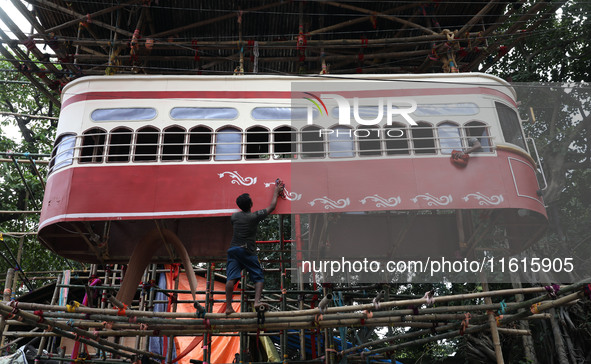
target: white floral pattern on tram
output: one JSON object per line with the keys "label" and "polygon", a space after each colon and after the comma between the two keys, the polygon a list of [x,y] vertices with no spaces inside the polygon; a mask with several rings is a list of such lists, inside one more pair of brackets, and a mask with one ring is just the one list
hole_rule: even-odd
{"label": "white floral pattern on tram", "polygon": [[[284,195],[286,200],[293,201],[297,201],[301,199],[302,195],[295,192],[289,192],[285,186],[284,188]],[[275,185],[275,182],[269,182],[271,183],[264,182],[265,188],[267,188],[271,186],[271,185]]]}
{"label": "white floral pattern on tram", "polygon": [[335,200],[330,199],[326,196],[321,197],[323,198],[317,198],[309,202],[310,206],[314,206],[317,202],[323,203],[325,209],[341,209],[346,207],[350,205],[350,201],[349,198],[339,199],[335,201]]}
{"label": "white floral pattern on tram", "polygon": [[236,171],[226,171],[222,173],[218,173],[219,177],[219,178],[223,178],[226,174],[230,176],[232,179],[231,183],[246,186],[250,186],[256,184],[257,180],[257,177],[243,177]]}
{"label": "white floral pattern on tram", "polygon": [[479,192],[475,192],[477,193],[471,193],[462,198],[463,200],[467,202],[472,198],[478,200],[478,204],[482,206],[494,205],[498,205],[504,201],[502,194],[501,195],[497,195],[487,196]]}
{"label": "white floral pattern on tram", "polygon": [[427,194],[422,194],[418,195],[410,199],[415,203],[417,203],[419,199],[420,198],[427,202],[428,207],[429,206],[445,206],[452,202],[453,200],[452,196],[450,195],[444,195],[438,198],[429,193],[425,193]]}
{"label": "white floral pattern on tram", "polygon": [[382,197],[376,194],[375,195],[369,196],[364,197],[360,202],[365,205],[368,201],[368,200],[372,201],[376,203],[376,207],[394,207],[400,204],[401,202],[401,198],[402,197],[398,196],[387,198]]}

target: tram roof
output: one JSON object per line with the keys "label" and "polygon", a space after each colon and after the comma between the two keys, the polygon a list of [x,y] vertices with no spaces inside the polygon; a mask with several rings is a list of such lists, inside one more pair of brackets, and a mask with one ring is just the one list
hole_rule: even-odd
{"label": "tram roof", "polygon": [[[119,90],[136,87],[135,82],[147,82],[154,83],[151,89],[163,87],[169,90],[175,90],[175,82],[179,85],[190,82],[192,89],[206,88],[209,86],[201,86],[194,82],[214,82],[222,84],[228,82],[233,84],[240,83],[260,83],[256,88],[265,89],[277,85],[278,81],[286,84],[285,88],[289,91],[291,82],[336,82],[391,81],[425,83],[436,83],[441,86],[447,84],[459,84],[476,86],[480,85],[498,87],[502,87],[514,98],[516,97],[515,90],[507,81],[493,75],[481,73],[464,73],[460,74],[381,74],[359,75],[245,75],[241,76],[231,75],[222,76],[204,75],[117,75],[109,77],[97,76],[88,76],[76,79],[63,88],[63,94],[69,93],[70,89],[93,83],[112,84],[114,89]],[[110,88],[108,86],[101,86],[102,91]],[[89,87],[90,92],[93,87]]]}
{"label": "tram roof", "polygon": [[[417,2],[363,1],[273,1],[181,0],[173,2],[132,0],[120,3],[91,1],[38,0],[29,11],[19,2],[22,12],[35,29],[32,37],[12,29],[13,25],[4,13],[2,19],[15,34],[19,42],[10,41],[7,34],[0,34],[0,38],[11,46],[36,44],[30,53],[16,52],[12,63],[53,101],[58,101],[59,86],[83,76],[112,74],[194,74],[225,75],[232,74],[243,66],[244,73],[254,73],[255,63],[259,74],[319,74],[325,63],[330,74],[380,73],[397,74],[442,72],[442,62],[447,55],[453,54],[460,72],[486,71],[501,57],[526,36],[534,36],[536,27],[556,10],[560,3],[535,1],[524,4],[520,1],[461,1],[457,0]],[[24,70],[20,65],[32,58],[44,59],[45,63]],[[520,20],[510,27],[504,27],[505,21]]]}

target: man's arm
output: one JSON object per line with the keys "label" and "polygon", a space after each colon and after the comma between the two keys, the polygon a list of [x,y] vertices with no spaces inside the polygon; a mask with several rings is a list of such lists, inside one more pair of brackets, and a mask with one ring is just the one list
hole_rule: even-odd
{"label": "man's arm", "polygon": [[269,206],[266,208],[267,214],[269,214],[274,211],[275,207],[276,209],[278,195],[283,191],[284,185],[283,183],[277,183],[273,191],[272,200]]}
{"label": "man's arm", "polygon": [[481,148],[482,146],[479,140],[475,138],[471,138],[469,147],[465,152],[464,150],[464,154],[468,154],[477,150]]}

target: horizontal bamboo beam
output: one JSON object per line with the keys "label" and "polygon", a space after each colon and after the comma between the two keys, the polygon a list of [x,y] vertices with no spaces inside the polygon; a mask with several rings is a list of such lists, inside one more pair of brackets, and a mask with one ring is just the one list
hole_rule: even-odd
{"label": "horizontal bamboo beam", "polygon": [[[197,41],[197,45],[191,42],[159,40],[155,40],[151,48],[163,50],[170,49],[176,49],[184,47],[189,51],[194,51],[192,47],[197,46],[201,49],[239,49],[237,39],[228,41]],[[400,44],[413,44],[422,42],[427,43],[439,41],[447,41],[446,35],[439,34],[417,36],[371,39],[367,39],[367,43],[362,45],[369,47],[376,47]],[[123,46],[128,47],[130,41],[126,40],[120,40],[116,41],[104,39],[81,39],[65,37],[61,37],[57,39],[57,43],[71,43],[72,45],[97,46]],[[344,39],[319,40],[321,39],[308,39],[306,43],[306,48],[319,47],[323,47],[328,48],[332,47],[353,46],[357,48],[362,46],[361,39]],[[259,49],[284,49],[295,48],[297,45],[297,39],[290,40],[264,41],[258,41],[258,45]],[[479,33],[474,32],[466,35],[470,37],[477,37]],[[144,47],[146,40],[141,38],[139,45]]]}

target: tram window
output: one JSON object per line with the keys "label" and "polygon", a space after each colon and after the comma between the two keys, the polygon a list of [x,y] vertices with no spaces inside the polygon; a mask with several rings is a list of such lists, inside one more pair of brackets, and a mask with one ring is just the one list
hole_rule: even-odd
{"label": "tram window", "polygon": [[[353,106],[349,108],[350,118],[361,119],[365,121],[365,124],[376,124],[382,121],[386,115],[387,111],[387,107],[383,106],[380,111],[379,106]],[[341,108],[337,107],[332,108],[330,113],[332,117],[336,119],[340,119],[340,109]],[[394,105],[393,108],[397,108]]]}
{"label": "tram window", "polygon": [[413,143],[413,147],[415,154],[436,154],[435,145],[432,125],[428,123],[422,122],[418,122],[416,126],[411,127],[411,132]]}
{"label": "tram window", "polygon": [[156,161],[158,152],[159,130],[153,127],[148,126],[139,129],[136,134],[136,143],[135,150],[134,161]]}
{"label": "tram window", "polygon": [[93,128],[84,132],[83,135],[80,160],[80,163],[101,163],[103,160],[104,149],[106,137],[106,131],[100,128]]}
{"label": "tram window", "polygon": [[123,127],[114,129],[110,133],[108,155],[107,162],[128,162],[129,160],[130,148],[132,135],[132,131],[129,129]]}
{"label": "tram window", "polygon": [[392,123],[394,124],[383,129],[386,148],[386,155],[406,155],[410,154],[408,131],[405,125],[396,123]]}
{"label": "tram window", "polygon": [[495,102],[496,109],[505,141],[516,145],[526,150],[526,148],[523,135],[518,117],[516,111],[512,109],[504,104],[497,102]]}
{"label": "tram window", "polygon": [[451,154],[453,150],[462,151],[462,144],[459,125],[451,122],[444,122],[439,124],[437,128],[441,154]]}
{"label": "tram window", "polygon": [[236,128],[230,127],[226,127],[218,130],[216,138],[216,147],[215,160],[241,160],[241,146],[242,136],[240,130]]}
{"label": "tram window", "polygon": [[50,168],[51,172],[67,166],[72,164],[73,162],[74,153],[76,140],[76,136],[72,134],[66,134],[59,137],[56,142],[56,147],[54,148],[53,155]]}
{"label": "tram window", "polygon": [[213,107],[176,107],[170,110],[170,114],[171,118],[177,120],[189,119],[206,120],[230,120],[235,119],[238,115],[238,110],[234,108],[226,107],[221,107],[217,108]]}
{"label": "tram window", "polygon": [[[251,114],[253,119],[258,120],[306,120],[308,116],[308,108],[304,107],[257,107],[252,110]],[[316,118],[318,114],[318,111],[314,109],[309,109],[312,110],[312,119]]]}
{"label": "tram window", "polygon": [[486,124],[477,121],[473,121],[468,123],[464,125],[465,132],[468,138],[473,137],[478,139],[481,145],[480,149],[475,151],[475,153],[480,152],[492,152],[491,144],[492,145],[489,133]]}
{"label": "tram window", "polygon": [[354,138],[353,131],[351,128],[343,126],[332,127],[332,131],[328,135],[329,157],[333,158],[337,158],[354,157]]}
{"label": "tram window", "polygon": [[325,156],[324,149],[324,140],[323,136],[321,132],[321,128],[316,126],[308,126],[303,128],[301,132],[302,148],[302,158],[321,158]]}
{"label": "tram window", "polygon": [[165,128],[163,137],[162,160],[167,160],[178,161],[182,160],[184,155],[185,141],[186,129],[176,126]]}
{"label": "tram window", "polygon": [[377,156],[381,155],[381,147],[380,136],[382,131],[379,126],[359,126],[356,135],[358,140],[359,148],[359,156]]}
{"label": "tram window", "polygon": [[269,131],[262,127],[252,127],[246,130],[246,152],[245,159],[267,159],[269,156]]}
{"label": "tram window", "polygon": [[198,126],[191,129],[189,135],[189,151],[188,160],[209,160],[211,156],[212,135],[212,131],[208,128],[203,126]]}
{"label": "tram window", "polygon": [[280,159],[295,158],[296,148],[295,144],[296,138],[295,129],[288,126],[279,127],[273,130],[273,150],[275,158]]}
{"label": "tram window", "polygon": [[413,115],[418,116],[456,116],[475,115],[479,113],[479,107],[474,103],[452,103],[448,104],[424,104],[418,105],[416,110],[413,113]]}
{"label": "tram window", "polygon": [[96,122],[109,121],[142,121],[151,120],[155,118],[157,114],[156,110],[153,108],[110,108],[108,109],[100,109],[94,110],[91,114],[91,119]]}

